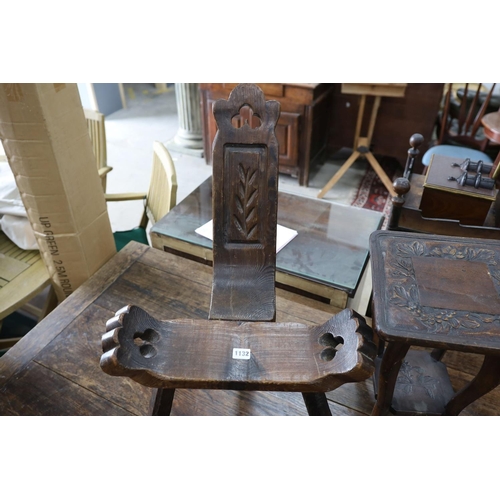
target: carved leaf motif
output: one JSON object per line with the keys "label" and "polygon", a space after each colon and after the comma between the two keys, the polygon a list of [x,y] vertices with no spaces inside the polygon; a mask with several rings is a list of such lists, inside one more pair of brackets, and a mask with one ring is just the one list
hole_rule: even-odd
{"label": "carved leaf motif", "polygon": [[435,248],[429,253],[433,256],[446,257],[456,259],[463,259],[469,261],[477,261],[486,263],[492,265],[496,265],[495,252],[491,250],[481,249],[476,250],[468,247],[463,249],[449,246],[443,248],[439,247]]}
{"label": "carved leaf motif", "polygon": [[257,229],[257,224],[256,220],[257,210],[258,190],[253,185],[256,179],[257,173],[256,169],[252,170],[249,166],[246,170],[242,163],[238,163],[238,170],[239,181],[238,186],[238,192],[235,198],[236,213],[233,216],[235,226],[242,237],[247,240],[253,237]]}
{"label": "carved leaf motif", "polygon": [[396,267],[396,270],[392,272],[392,276],[397,276],[414,277],[414,270],[412,265],[411,262],[408,262],[402,259],[396,259],[395,263]]}
{"label": "carved leaf motif", "polygon": [[419,375],[417,381],[418,379],[418,385],[422,386],[430,398],[434,399],[434,398],[436,394],[437,384],[435,379],[429,376]]}
{"label": "carved leaf motif", "polygon": [[412,285],[407,288],[401,285],[399,286],[394,286],[390,303],[396,306],[405,308],[424,325],[428,328],[429,333],[449,333],[454,330],[462,329],[473,330],[480,328],[483,323],[491,323],[496,321],[500,322],[500,316],[494,316],[435,308],[420,305],[419,300],[418,290],[416,286]]}
{"label": "carved leaf motif", "polygon": [[403,360],[397,380],[398,385],[406,395],[412,394],[415,387],[422,387],[430,398],[434,398],[437,390],[437,381],[433,377],[425,375],[422,368],[417,366],[412,366],[407,362]]}
{"label": "carved leaf motif", "polygon": [[394,295],[391,300],[391,302],[397,305],[409,307],[416,306],[418,303],[418,289],[413,285],[407,290],[402,286],[394,286]]}
{"label": "carved leaf motif", "polygon": [[482,324],[468,315],[463,318],[461,318],[458,320],[460,324],[463,328],[474,329],[479,328]]}
{"label": "carved leaf motif", "polygon": [[400,243],[396,245],[397,250],[400,255],[413,256],[420,256],[424,255],[425,251],[424,246],[419,242],[415,241],[414,243],[408,244]]}

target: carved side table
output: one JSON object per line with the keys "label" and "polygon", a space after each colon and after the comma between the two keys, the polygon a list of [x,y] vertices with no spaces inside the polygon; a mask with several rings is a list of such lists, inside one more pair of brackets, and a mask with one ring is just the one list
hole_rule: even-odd
{"label": "carved side table", "polygon": [[[370,236],[370,248],[373,278],[373,326],[381,342],[375,378],[377,401],[372,414],[381,415],[391,409],[394,413],[438,415],[458,415],[465,407],[500,384],[500,242],[492,240],[452,237],[400,232],[376,231]],[[474,380],[454,394],[445,365],[440,360],[445,349],[484,354],[483,365]],[[409,350],[412,345],[435,350],[415,349]]]}

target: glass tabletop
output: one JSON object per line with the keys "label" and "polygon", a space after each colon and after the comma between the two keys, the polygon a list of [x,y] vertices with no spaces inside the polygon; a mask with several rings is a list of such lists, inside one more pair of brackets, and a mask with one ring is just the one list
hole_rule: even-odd
{"label": "glass tabletop", "polygon": [[[353,296],[365,267],[369,254],[369,237],[372,232],[380,228],[383,220],[382,213],[279,192],[278,197],[278,224],[297,231],[298,235],[281,250],[277,253],[277,270],[342,290]],[[151,228],[152,232],[206,248],[212,248],[212,241],[196,233],[195,230],[212,219],[212,181],[211,176]]]}

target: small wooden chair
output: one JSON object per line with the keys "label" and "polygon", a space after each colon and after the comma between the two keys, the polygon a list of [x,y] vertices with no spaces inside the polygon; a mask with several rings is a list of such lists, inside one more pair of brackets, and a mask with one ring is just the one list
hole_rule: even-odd
{"label": "small wooden chair", "polygon": [[[263,92],[256,85],[244,84],[236,87],[227,100],[218,100],[213,107],[218,129],[214,142],[213,166],[214,200],[213,283],[209,320],[178,319],[159,321],[140,308],[129,305],[121,310],[107,323],[102,342],[104,353],[101,358],[101,368],[111,376],[127,376],[144,385],[160,389],[153,414],[169,415],[176,388],[302,392],[309,415],[331,415],[325,393],[345,383],[363,380],[372,375],[375,352],[371,330],[360,315],[349,309],[344,310],[320,326],[274,322],[276,310],[275,299],[276,237],[278,172],[278,144],[274,131],[279,115],[279,102],[265,101]],[[235,129],[231,121],[244,105],[249,105],[262,122],[255,128],[247,122]]]}
{"label": "small wooden chair", "polygon": [[485,152],[490,140],[482,132],[481,121],[488,108],[496,84],[493,84],[488,93],[481,99],[479,90],[470,92],[468,83],[461,93],[460,103],[453,107],[453,84],[449,84],[445,97],[443,109],[438,124],[438,138],[436,144],[427,150],[422,159],[423,166],[428,166],[434,154],[456,158],[469,158],[473,161],[482,161],[486,163],[492,163],[492,159]]}
{"label": "small wooden chair", "polygon": [[103,191],[106,192],[107,174],[114,168],[107,165],[107,151],[105,125],[105,116],[101,113],[93,110],[85,109],[84,110],[85,117],[96,161],[97,168],[102,182]]}
{"label": "small wooden chair", "polygon": [[105,198],[107,202],[112,202],[138,200],[144,200],[144,209],[139,226],[127,231],[118,231],[114,232],[114,237],[118,252],[129,242],[135,241],[149,245],[146,230],[148,223],[154,224],[170,211],[176,205],[177,185],[177,180],[175,166],[171,157],[167,149],[162,143],[155,141],[153,145],[153,160],[150,185],[147,193],[143,192],[133,193],[122,193],[118,194],[106,193]]}

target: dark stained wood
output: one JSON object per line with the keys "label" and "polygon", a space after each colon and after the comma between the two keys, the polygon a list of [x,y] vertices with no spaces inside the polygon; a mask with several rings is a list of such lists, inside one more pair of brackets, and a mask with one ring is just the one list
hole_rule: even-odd
{"label": "dark stained wood", "polygon": [[372,411],[372,415],[384,415],[389,409],[401,365],[410,346],[400,342],[389,342],[387,346],[380,364],[379,375],[377,386],[377,401]]}
{"label": "dark stained wood", "polygon": [[[464,172],[457,166],[463,163],[464,158],[455,158],[438,155],[433,155],[424,181],[423,190],[419,207],[423,217],[458,220],[462,224],[469,225],[482,226],[497,194],[497,190],[493,188],[474,187],[456,182],[462,175],[469,175],[474,178],[478,175],[483,176],[492,183],[487,174],[477,174],[471,172]],[[489,165],[490,170],[493,165]]]}
{"label": "dark stained wood", "polygon": [[[459,236],[475,238],[500,239],[500,231],[498,227],[500,219],[498,214],[500,199],[496,190],[490,191],[491,196],[489,200],[476,199],[466,194],[462,194],[455,188],[453,193],[446,193],[440,190],[427,187],[426,200],[423,199],[424,187],[428,179],[425,175],[416,174],[412,172],[423,137],[419,134],[413,134],[410,139],[411,147],[408,151],[408,155],[403,177],[396,179],[394,183],[396,194],[392,199],[393,203],[387,229],[394,230],[411,231],[450,236]],[[449,174],[440,176],[438,183],[442,184]],[[470,225],[472,212],[472,221],[480,220],[482,224]],[[496,195],[496,202],[491,202]],[[436,176],[434,172],[430,181]],[[466,221],[470,224],[462,223]]]}
{"label": "dark stained wood", "polygon": [[[410,349],[404,359],[397,374],[397,378],[391,402],[391,408],[397,415],[443,415],[447,402],[453,397],[454,392],[446,366],[441,362],[432,358],[431,353],[425,350]],[[377,370],[374,379],[374,387],[378,387]]]}
{"label": "dark stained wood", "polygon": [[[500,243],[495,241],[398,232],[377,231],[371,235],[370,244],[373,275],[374,327],[384,340],[397,340],[404,338],[405,342],[426,347],[438,347],[487,354],[500,353],[500,317],[498,309],[495,305],[500,287],[500,276],[496,267],[500,259]],[[446,282],[455,299],[444,304],[442,309],[422,301],[422,289],[433,286],[443,294],[447,293],[443,286]],[[480,283],[490,281],[497,295],[492,296],[491,301],[484,299],[479,305],[473,296],[482,294]],[[474,279],[465,286],[460,276],[473,268],[475,272]],[[427,264],[422,271],[422,258]]]}
{"label": "dark stained wood", "polygon": [[[83,383],[88,390],[97,395],[107,398],[118,406],[131,413],[140,415],[151,399],[152,393],[150,389],[143,387],[138,391],[134,390],[134,381],[124,378],[114,378],[112,383],[108,382],[108,377],[102,371],[96,362],[102,354],[102,347],[94,341],[102,332],[102,326],[109,317],[109,311],[91,303],[74,321],[72,321],[66,328],[62,329],[56,343],[51,343],[39,352],[36,358],[36,362],[64,377],[74,383]],[[75,359],[80,359],[80,363],[75,363]],[[66,355],[71,352],[71,356]]]}
{"label": "dark stained wood", "polygon": [[[0,415],[142,415],[151,414],[149,395],[153,396],[155,391],[134,382],[102,374],[95,380],[100,370],[98,353],[101,347],[101,335],[105,325],[103,318],[89,329],[92,311],[100,318],[107,311],[109,317],[121,306],[123,297],[121,292],[126,290],[127,299],[165,318],[177,318],[182,310],[186,317],[206,319],[208,314],[212,271],[209,267],[137,244],[133,243],[118,254],[86,283],[67,299],[4,356],[0,360]],[[224,391],[178,389],[175,395],[171,415],[308,415],[301,393],[276,392]],[[277,289],[277,321],[320,325],[331,317],[331,306],[296,294]],[[326,394],[332,415],[369,415],[375,402],[372,379],[346,384]],[[451,351],[447,351],[443,359],[447,366],[454,389],[458,390],[472,380],[482,364],[483,355]],[[464,409],[460,415],[500,415],[500,386]],[[67,341],[70,335],[83,337],[76,345]],[[182,295],[185,287],[190,289],[194,302],[190,305],[190,295]],[[148,280],[140,279],[147,269]],[[135,402],[124,407],[125,399]],[[78,318],[80,314],[86,314],[82,322]],[[43,356],[42,364],[37,361]]]}
{"label": "dark stained wood", "polygon": [[[99,368],[101,337],[106,321],[121,304],[124,296],[165,317],[178,317],[207,318],[210,298],[211,269],[206,266],[158,251],[133,242],[120,252],[86,283],[64,302],[5,355],[0,360],[0,414],[103,415],[147,414],[151,412],[150,401],[155,391],[126,378],[110,377]],[[316,324],[331,318],[331,307],[289,292],[278,290],[277,320]],[[268,413],[282,414],[278,399],[273,399]],[[249,404],[248,413],[262,414],[262,410]],[[300,414],[305,411],[300,393],[297,398],[302,408]],[[223,405],[218,412],[224,413]],[[347,414],[356,413],[346,409]]]}
{"label": "dark stained wood", "polygon": [[303,392],[302,394],[309,416],[332,416],[328,401],[324,393],[307,393]]}
{"label": "dark stained wood", "polygon": [[[415,359],[407,361],[417,378],[417,385],[425,385],[429,398],[427,404],[422,396],[414,400],[413,410],[429,414],[458,414],[469,404],[496,387],[500,380],[500,275],[497,268],[500,257],[500,243],[490,240],[378,231],[371,236],[370,243],[373,277],[373,327],[378,336],[388,343],[381,362],[377,402],[373,414],[383,414],[391,404],[395,384],[402,385],[408,377],[396,380],[407,349],[412,345],[436,349],[461,351],[486,355],[485,364],[470,386],[453,395],[448,377],[431,353],[422,357],[420,366]],[[411,413],[410,405],[406,402],[398,406],[406,413]],[[407,394],[414,394],[413,388]]]}
{"label": "dark stained wood", "polygon": [[331,415],[324,393],[348,382],[363,380],[371,376],[376,349],[370,328],[362,316],[349,309],[345,309],[320,326],[308,326],[297,323],[273,323],[276,317],[275,294],[277,208],[278,145],[274,131],[279,114],[279,102],[265,101],[263,91],[251,83],[236,86],[227,100],[218,100],[213,107],[219,129],[214,140],[213,159],[213,277],[209,320],[176,319],[159,321],[143,309],[134,305],[123,306],[106,324],[106,332],[102,338],[103,353],[100,364],[103,371],[115,377],[128,377],[145,386],[163,389],[157,393],[153,413],[160,414],[171,410],[174,389],[180,388],[302,392],[309,415]]}
{"label": "dark stained wood", "polygon": [[152,416],[170,416],[172,410],[172,406],[174,399],[175,393],[175,389],[159,389],[155,396],[152,400],[153,407],[151,413]]}
{"label": "dark stained wood", "polygon": [[[236,391],[222,391],[179,389],[176,393],[172,409],[171,416],[225,416],[229,415],[248,416],[308,416],[301,393],[276,392]],[[329,400],[328,404],[332,416],[366,416],[366,413],[362,413],[341,404],[336,403]]]}
{"label": "dark stained wood", "polygon": [[[347,308],[322,325],[310,327],[292,323],[246,322],[199,320],[180,320],[158,321],[141,309],[130,305],[121,311],[106,324],[107,333],[103,337],[103,354],[100,367],[111,376],[127,376],[146,386],[166,388],[200,388],[239,390],[322,392],[331,391],[343,383],[367,379],[373,371],[374,346],[370,339],[371,332],[363,318]],[[240,350],[248,350],[248,358],[239,357]]]}
{"label": "dark stained wood", "polygon": [[[275,316],[276,227],[277,223],[278,159],[278,143],[274,132],[280,111],[279,101],[265,101],[263,91],[252,84],[243,84],[236,87],[231,93],[228,100],[218,100],[214,105],[213,111],[219,129],[214,141],[213,156],[213,282],[210,313],[210,319],[261,321],[273,321]],[[235,128],[231,121],[244,105],[249,106],[262,123],[254,129],[248,121],[241,128]]]}
{"label": "dark stained wood", "polygon": [[355,384],[346,384],[333,391],[326,393],[327,398],[330,403],[330,407],[334,404],[348,408],[365,415],[370,415],[376,400],[375,397],[373,387],[373,380],[371,378],[364,381],[359,382]]}
{"label": "dark stained wood", "polygon": [[[0,415],[14,415],[31,416],[35,415],[56,416],[78,416],[101,415],[109,414],[110,404],[108,400],[97,395],[89,390],[81,390],[81,386],[70,381],[66,378],[34,362],[30,362],[16,373],[16,377],[8,381],[0,387]],[[117,404],[112,404],[112,414],[118,416],[131,415],[133,414]]]}
{"label": "dark stained wood", "polygon": [[[494,227],[496,224],[492,207],[486,217],[485,226],[476,226],[461,224],[458,220],[424,217],[420,208],[421,199],[422,195],[425,176],[417,174],[413,174],[410,183],[410,190],[406,192],[406,187],[397,195],[403,199],[395,202],[400,206],[398,215],[391,215],[393,222],[390,228],[395,230],[410,231],[433,234],[439,234],[449,236],[458,236],[474,238],[500,239],[500,228]],[[401,181],[397,179],[394,184],[397,192],[399,188],[397,184]]]}

